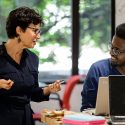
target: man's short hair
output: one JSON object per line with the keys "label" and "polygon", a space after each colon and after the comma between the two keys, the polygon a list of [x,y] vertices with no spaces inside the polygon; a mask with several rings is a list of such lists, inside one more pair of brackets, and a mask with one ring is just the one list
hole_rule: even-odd
{"label": "man's short hair", "polygon": [[125,39],[125,23],[123,23],[119,25],[116,27],[116,30],[115,35],[120,38],[123,39]]}

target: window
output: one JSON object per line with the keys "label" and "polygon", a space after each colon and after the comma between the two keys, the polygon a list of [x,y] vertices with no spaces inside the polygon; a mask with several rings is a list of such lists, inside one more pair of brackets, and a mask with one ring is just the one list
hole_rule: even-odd
{"label": "window", "polygon": [[[67,79],[72,73],[77,74],[77,69],[80,74],[86,74],[91,64],[97,60],[104,58],[109,56],[107,50],[107,45],[111,38],[111,0],[73,0],[26,0],[28,1],[22,0],[0,0],[0,25],[1,29],[0,32],[0,41],[6,41],[7,38],[5,28],[5,21],[7,16],[10,11],[16,7],[23,6],[27,6],[32,7],[39,10],[40,14],[44,16],[43,17],[45,25],[42,29],[41,40],[40,38],[39,42],[32,51],[34,51],[39,57],[40,64],[39,67],[39,80],[45,82],[51,82],[57,79]],[[75,14],[73,15],[74,10],[78,9],[75,3],[79,3],[79,19],[80,23],[76,24],[76,19]],[[72,30],[72,25],[74,25],[76,29],[80,32],[80,36],[73,37]],[[77,37],[78,41],[73,40]],[[77,49],[76,45],[79,46]],[[79,62],[77,63],[74,62]]]}
{"label": "window", "polygon": [[79,9],[80,15],[80,37],[79,60],[79,73],[82,74],[86,74],[92,63],[93,63],[98,60],[109,57],[108,47],[107,46],[109,42],[110,40],[111,42],[111,0],[104,0],[106,1],[100,0],[80,0],[80,11]]}

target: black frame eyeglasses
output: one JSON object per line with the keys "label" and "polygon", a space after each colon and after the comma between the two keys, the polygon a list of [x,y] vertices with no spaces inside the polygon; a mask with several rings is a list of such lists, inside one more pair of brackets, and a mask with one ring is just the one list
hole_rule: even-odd
{"label": "black frame eyeglasses", "polygon": [[39,29],[32,27],[26,27],[32,29],[35,34],[38,35],[36,34],[41,34],[41,29]]}
{"label": "black frame eyeglasses", "polygon": [[109,47],[110,47],[110,53],[113,55],[117,56],[123,53],[125,53],[125,50],[120,50],[119,48],[111,46],[113,45],[111,43]]}

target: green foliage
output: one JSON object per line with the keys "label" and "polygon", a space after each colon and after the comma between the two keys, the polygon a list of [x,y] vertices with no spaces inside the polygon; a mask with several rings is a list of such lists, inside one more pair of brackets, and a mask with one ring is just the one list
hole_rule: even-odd
{"label": "green foliage", "polygon": [[50,62],[54,64],[58,61],[55,60],[55,55],[53,51],[47,56],[49,57],[45,58],[40,58],[40,62],[41,64],[46,62]]}
{"label": "green foliage", "polygon": [[[68,47],[71,46],[71,1],[69,0],[19,0],[0,0],[0,28],[1,26],[0,33],[0,41],[6,41],[7,38],[6,34],[5,27],[6,18],[9,12],[16,7],[21,6],[27,6],[32,7],[38,10],[41,15],[43,15],[44,22],[45,24],[42,28],[42,36],[40,40],[40,46],[52,45],[59,44],[59,46],[64,46]],[[81,47],[86,44],[92,44],[93,46],[97,46],[101,48],[101,49],[105,51],[106,49],[107,44],[111,38],[111,21],[110,17],[111,11],[111,0],[80,0],[80,11],[79,9],[80,15],[80,41]],[[50,61],[55,63],[54,55],[53,51],[46,59],[41,59],[39,60],[43,63],[45,61]],[[35,53],[39,55],[39,54],[38,50],[34,50]]]}
{"label": "green foliage", "polygon": [[[111,17],[110,19],[111,11],[111,1],[109,0],[93,0],[95,1],[89,0],[81,0],[81,1],[80,7],[81,5],[80,15],[81,19],[80,28],[81,26],[80,30],[81,36],[80,41],[82,45],[87,44],[92,44],[89,42],[94,41],[94,46],[99,47],[103,50],[105,50],[107,45],[107,44],[111,38]],[[88,38],[89,35],[89,40],[86,41],[86,37]],[[105,48],[104,46],[105,44]]]}

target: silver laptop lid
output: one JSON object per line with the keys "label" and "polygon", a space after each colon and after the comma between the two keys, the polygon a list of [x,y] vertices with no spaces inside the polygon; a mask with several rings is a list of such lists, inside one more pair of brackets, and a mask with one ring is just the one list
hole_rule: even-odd
{"label": "silver laptop lid", "polygon": [[108,77],[101,77],[99,78],[98,89],[97,93],[96,104],[95,115],[108,115],[109,113],[109,82]]}

